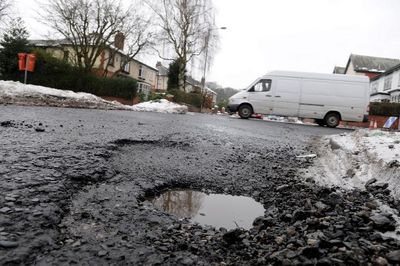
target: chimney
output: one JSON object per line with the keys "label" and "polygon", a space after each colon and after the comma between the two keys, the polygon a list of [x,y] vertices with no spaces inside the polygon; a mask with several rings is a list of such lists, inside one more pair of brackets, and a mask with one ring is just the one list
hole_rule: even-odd
{"label": "chimney", "polygon": [[163,66],[162,65],[160,61],[159,60],[156,64],[156,68]]}
{"label": "chimney", "polygon": [[117,32],[115,36],[114,45],[117,49],[122,50],[124,49],[125,36],[124,35],[122,32]]}

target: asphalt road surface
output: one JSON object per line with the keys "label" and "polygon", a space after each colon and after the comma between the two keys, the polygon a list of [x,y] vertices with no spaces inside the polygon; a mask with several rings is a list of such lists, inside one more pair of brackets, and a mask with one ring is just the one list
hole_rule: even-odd
{"label": "asphalt road surface", "polygon": [[[394,223],[391,217],[374,216],[373,211],[377,206],[374,195],[390,205],[399,206],[388,194],[384,187],[371,191],[342,191],[338,189],[318,187],[312,180],[304,180],[297,170],[307,168],[313,159],[300,159],[295,156],[309,154],[315,151],[314,141],[323,135],[344,133],[343,130],[302,125],[238,119],[222,116],[196,114],[178,115],[134,112],[32,107],[1,106],[0,114],[0,263],[6,265],[32,264],[41,265],[260,265],[274,264],[343,265],[369,263],[383,265],[400,261],[399,243],[395,240],[383,238],[379,232],[393,230]],[[142,202],[147,196],[158,194],[170,188],[189,188],[204,192],[248,196],[263,204],[266,213],[254,221],[254,227],[250,230],[204,227],[165,213]]]}

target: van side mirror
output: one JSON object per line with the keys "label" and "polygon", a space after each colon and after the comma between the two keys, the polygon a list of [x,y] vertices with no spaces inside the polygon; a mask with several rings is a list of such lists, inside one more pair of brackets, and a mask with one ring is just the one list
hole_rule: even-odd
{"label": "van side mirror", "polygon": [[247,91],[250,92],[254,92],[255,91],[254,86],[252,87]]}

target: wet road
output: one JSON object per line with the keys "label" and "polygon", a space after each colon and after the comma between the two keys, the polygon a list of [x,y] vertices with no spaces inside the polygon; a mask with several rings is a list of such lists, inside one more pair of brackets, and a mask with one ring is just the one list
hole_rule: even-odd
{"label": "wet road", "polygon": [[[373,228],[368,218],[354,218],[354,213],[366,211],[365,205],[372,202],[369,194],[357,191],[349,193],[318,187],[310,180],[304,181],[297,170],[306,167],[312,162],[295,156],[312,153],[314,140],[323,135],[343,133],[343,130],[291,124],[274,123],[255,120],[247,121],[233,118],[198,114],[177,115],[133,112],[30,107],[3,106],[0,110],[0,261],[4,264],[60,265],[64,264],[113,265],[129,264],[142,265],[234,265],[280,263],[311,264],[322,263],[343,265],[358,262],[375,262],[397,248],[397,242],[385,240],[378,236],[372,237]],[[265,215],[256,220],[252,229],[248,231],[238,229],[229,232],[222,228],[202,227],[174,217],[142,202],[146,196],[157,194],[169,188],[190,188],[209,193],[221,193],[251,197],[264,205]]]}

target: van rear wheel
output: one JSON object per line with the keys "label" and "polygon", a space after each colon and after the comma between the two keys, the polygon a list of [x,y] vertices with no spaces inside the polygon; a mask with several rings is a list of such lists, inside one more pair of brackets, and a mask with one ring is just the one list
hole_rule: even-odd
{"label": "van rear wheel", "polygon": [[239,115],[242,119],[246,119],[250,118],[253,112],[253,111],[251,107],[252,106],[250,106],[246,104],[247,105],[244,105],[240,106],[238,111]]}
{"label": "van rear wheel", "polygon": [[331,128],[334,128],[338,126],[340,122],[340,118],[339,114],[335,113],[328,113],[325,117],[324,121],[327,126]]}

